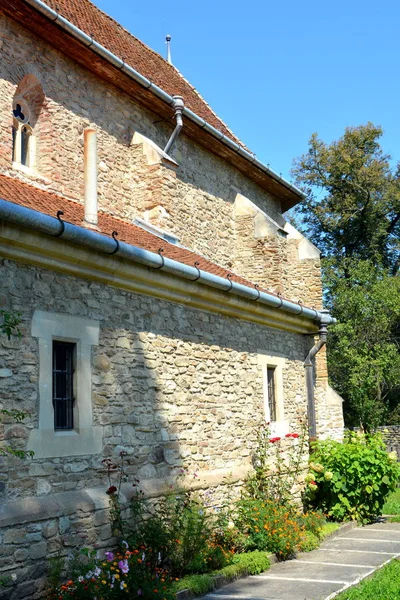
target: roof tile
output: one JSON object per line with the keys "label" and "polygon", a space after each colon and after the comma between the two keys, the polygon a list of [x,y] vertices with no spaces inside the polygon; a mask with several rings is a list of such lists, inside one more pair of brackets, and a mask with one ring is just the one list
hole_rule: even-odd
{"label": "roof tile", "polygon": [[88,0],[44,0],[47,5],[110,51],[170,95],[181,95],[184,99],[186,106],[236,143],[240,143],[240,141],[214,112],[201,96],[173,65],[169,63],[160,55],[151,49]]}

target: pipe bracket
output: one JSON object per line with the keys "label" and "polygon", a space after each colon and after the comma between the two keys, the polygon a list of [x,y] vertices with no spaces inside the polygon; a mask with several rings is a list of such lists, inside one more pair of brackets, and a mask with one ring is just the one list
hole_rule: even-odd
{"label": "pipe bracket", "polygon": [[110,255],[113,255],[117,253],[119,249],[119,242],[117,239],[118,233],[117,231],[113,231],[112,233],[112,237],[116,243],[116,245],[115,249],[111,252],[107,253]]}
{"label": "pipe bracket", "polygon": [[257,285],[256,283],[254,287],[258,294],[257,297],[252,300],[254,301],[258,301],[260,297],[260,292],[258,283]]}
{"label": "pipe bracket", "polygon": [[199,268],[198,267],[200,263],[198,262],[200,261],[196,261],[194,264],[194,266],[198,272],[198,276],[191,280],[192,282],[199,280],[201,276],[201,272]]}
{"label": "pipe bracket", "polygon": [[230,287],[225,290],[224,291],[228,292],[232,290],[233,284],[232,279],[231,281],[232,275],[233,274],[228,273],[227,278],[230,284]]}
{"label": "pipe bracket", "polygon": [[156,267],[151,267],[155,270],[158,270],[163,268],[165,263],[165,260],[163,255],[164,251],[164,248],[160,247],[158,251],[158,253],[162,261],[161,265],[160,265]]}
{"label": "pipe bracket", "polygon": [[277,294],[277,298],[278,297],[280,301],[280,305],[276,308],[279,309],[282,307],[283,303],[282,295],[279,291]]}
{"label": "pipe bracket", "polygon": [[59,220],[60,224],[60,231],[56,234],[54,234],[54,237],[59,237],[63,235],[65,228],[65,224],[63,220],[61,218],[62,215],[64,215],[64,212],[60,210],[61,211],[57,211],[57,219]]}
{"label": "pipe bracket", "polygon": [[298,300],[297,304],[298,304],[300,308],[300,312],[296,314],[302,315],[301,314],[303,313],[303,304],[301,300]]}

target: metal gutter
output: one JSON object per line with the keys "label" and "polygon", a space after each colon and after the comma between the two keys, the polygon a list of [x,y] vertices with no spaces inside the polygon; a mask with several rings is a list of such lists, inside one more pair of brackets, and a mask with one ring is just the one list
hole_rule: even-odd
{"label": "metal gutter", "polygon": [[[48,6],[40,0],[23,0],[62,28],[119,70],[123,72],[132,79],[150,91],[164,102],[170,105],[174,105],[174,98],[141,74],[92,38]],[[259,160],[251,153],[225,135],[185,106],[182,114],[225,145],[262,171],[297,195],[301,199],[306,198],[305,194]]]}
{"label": "metal gutter", "polygon": [[260,292],[257,288],[244,285],[233,281],[228,277],[224,278],[165,257],[159,254],[119,241],[114,237],[109,237],[89,229],[62,221],[62,213],[58,213],[57,218],[49,216],[34,210],[0,199],[0,218],[18,225],[28,227],[54,237],[59,237],[74,243],[89,247],[100,252],[118,257],[156,269],[170,273],[183,279],[195,281],[210,287],[251,300],[316,323],[327,325],[335,323],[335,319],[324,312],[320,312],[314,309],[305,307],[298,303],[292,302],[266,292]]}

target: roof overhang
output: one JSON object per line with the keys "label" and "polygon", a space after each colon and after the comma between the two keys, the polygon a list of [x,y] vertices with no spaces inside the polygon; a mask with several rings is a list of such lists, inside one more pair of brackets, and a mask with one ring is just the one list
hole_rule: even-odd
{"label": "roof overhang", "polygon": [[[45,40],[55,48],[71,58],[77,63],[117,87],[163,119],[169,121],[173,113],[171,103],[167,101],[168,93],[163,99],[154,93],[154,88],[144,86],[124,72],[121,59],[121,68],[118,68],[96,51],[94,43],[90,48],[86,45],[64,27],[44,15],[24,0],[3,0],[1,9],[5,14]],[[185,113],[184,133],[193,140],[228,162],[275,197],[281,203],[282,211],[288,210],[300,202],[305,196],[297,189],[257,160],[253,155],[206,124],[205,121],[187,109]]]}

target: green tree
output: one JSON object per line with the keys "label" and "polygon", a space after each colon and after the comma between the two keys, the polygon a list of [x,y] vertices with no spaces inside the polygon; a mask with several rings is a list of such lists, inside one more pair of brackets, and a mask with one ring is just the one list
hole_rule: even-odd
{"label": "green tree", "polygon": [[383,131],[369,122],[366,126],[347,128],[342,138],[328,145],[317,137],[317,133],[311,136],[307,153],[294,161],[293,174],[297,183],[307,193],[307,199],[298,207],[297,214],[308,235],[320,249],[324,257],[336,258],[340,262],[343,258],[368,260],[391,269],[393,274],[399,270],[400,242],[400,164],[393,170],[390,165],[390,156],[384,153],[379,143]]}
{"label": "green tree", "polygon": [[366,126],[347,128],[342,138],[328,145],[313,134],[309,142],[308,152],[294,162],[293,174],[297,184],[307,193],[307,199],[297,210],[295,215],[298,225],[321,250],[325,301],[339,323],[331,329],[328,348],[328,365],[332,383],[345,399],[344,411],[347,425],[362,425],[366,431],[388,419],[397,409],[400,390],[400,284],[399,269],[400,247],[400,165],[392,169],[389,155],[384,154],[379,142],[383,131],[369,122]]}
{"label": "green tree", "polygon": [[333,327],[329,339],[328,364],[330,376],[334,386],[345,399],[344,408],[345,419],[348,426],[362,426],[365,431],[383,423],[387,423],[398,402],[397,397],[400,392],[400,363],[399,340],[397,328],[400,321],[400,277],[392,277],[385,269],[372,265],[370,261],[350,261],[342,260],[342,270],[336,266],[329,266],[329,261],[325,261],[326,300],[339,322]]}

